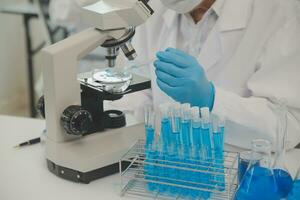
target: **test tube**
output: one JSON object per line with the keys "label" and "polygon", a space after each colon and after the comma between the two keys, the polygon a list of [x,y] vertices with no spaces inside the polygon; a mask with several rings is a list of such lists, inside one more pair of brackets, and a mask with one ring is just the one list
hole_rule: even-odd
{"label": "test tube", "polygon": [[185,103],[187,104],[181,104],[181,144],[185,147],[189,147],[191,143],[191,133],[190,135],[191,129],[191,121],[190,104]]}
{"label": "test tube", "polygon": [[[186,166],[185,167],[190,170],[183,171],[183,174],[182,179],[188,182],[194,182],[193,166],[194,166],[193,156],[192,139],[192,113],[193,109],[191,108],[190,104],[186,103],[187,104],[182,104],[181,109],[181,136],[183,155],[183,162],[184,162]],[[184,189],[183,192],[186,196],[194,197],[195,191],[190,189]],[[193,187],[195,185],[191,183],[187,183],[184,185]]]}
{"label": "test tube", "polygon": [[153,178],[157,175],[156,172],[155,161],[157,158],[157,153],[155,147],[155,113],[153,110],[152,106],[146,106],[144,110],[145,122],[145,131],[146,135],[145,136],[146,140],[145,145],[145,159],[144,172],[145,178],[148,182],[147,187],[149,191],[155,191],[157,188],[157,184],[156,184],[151,181],[156,181],[156,178]]}
{"label": "test tube", "polygon": [[[180,134],[181,116],[181,105],[178,103],[174,103],[172,108],[171,115],[171,121],[172,131],[174,134],[178,134],[178,135]],[[177,142],[179,142],[178,140]]]}
{"label": "test tube", "polygon": [[[168,161],[171,149],[172,141],[172,137],[171,120],[171,116],[172,104],[166,103],[160,105],[161,117],[161,131],[160,135],[161,139],[161,150],[159,158],[161,160],[160,164],[164,165],[168,165],[169,163]],[[162,182],[169,182],[168,178],[170,177],[170,171],[168,167],[159,167],[159,173],[160,179],[158,179]],[[168,185],[161,184],[160,187],[160,192],[165,193],[170,191],[170,187],[166,186]]]}
{"label": "test tube", "polygon": [[191,139],[192,145],[193,147],[197,147],[199,151],[199,147],[200,147],[202,142],[201,141],[201,136],[200,138],[201,132],[201,124],[200,111],[199,107],[193,107],[191,108],[192,118],[192,141]]}
{"label": "test tube", "polygon": [[146,146],[147,148],[152,147],[150,146],[154,143],[155,137],[155,112],[153,110],[152,106],[146,106],[144,110],[145,116],[145,124],[146,142]]}
{"label": "test tube", "polygon": [[[171,126],[171,136],[170,140],[169,145],[168,161],[173,162],[180,162],[179,158],[180,138],[181,117],[181,107],[180,103],[177,103],[177,102],[170,105],[169,110]],[[180,179],[179,175],[178,175],[181,171],[176,168],[177,164],[173,164],[171,165],[175,167],[172,167],[168,170],[169,176],[172,179],[176,180]],[[170,186],[169,190],[171,195],[176,195],[176,192],[177,194],[179,188],[174,186]],[[179,183],[176,181],[170,181],[170,183],[177,184]]]}
{"label": "test tube", "polygon": [[201,109],[201,118],[202,122],[201,131],[201,141],[203,142],[204,152],[204,156],[207,161],[211,161],[210,160],[212,157],[212,153],[211,136],[211,127],[210,116],[210,112],[208,107],[204,107],[202,108]]}
{"label": "test tube", "polygon": [[[212,171],[211,170],[213,158],[212,160],[212,154],[211,135],[211,129],[210,112],[208,107],[204,107],[200,109],[201,115],[201,122],[202,120],[201,127],[201,140],[203,145],[202,152],[203,160],[205,161],[206,165],[209,168],[205,171],[207,171],[207,174],[203,175],[204,179],[203,182],[208,185],[207,187],[210,191],[212,189],[210,186],[211,185],[211,181],[214,177],[211,175]],[[209,198],[211,194],[208,192],[207,192],[203,195],[205,195],[205,198]]]}
{"label": "test tube", "polygon": [[[201,141],[201,127],[200,108],[198,107],[193,107],[191,108],[192,122],[192,151],[191,151],[194,167],[194,169],[199,170],[204,170],[198,165],[201,165],[200,160],[200,150],[202,142]],[[198,197],[202,196],[201,188],[199,184],[203,183],[202,178],[202,173],[198,172],[192,172],[190,176],[191,177],[193,182],[196,183],[194,187],[198,188],[198,190],[191,191],[191,195],[193,199],[198,199]]]}
{"label": "test tube", "polygon": [[217,174],[218,173],[220,173],[220,175],[216,175],[215,178],[216,186],[218,187],[217,189],[221,191],[225,190],[225,179],[224,175],[224,131],[225,125],[224,118],[213,117],[213,141],[214,151],[214,155],[216,166],[215,166]]}

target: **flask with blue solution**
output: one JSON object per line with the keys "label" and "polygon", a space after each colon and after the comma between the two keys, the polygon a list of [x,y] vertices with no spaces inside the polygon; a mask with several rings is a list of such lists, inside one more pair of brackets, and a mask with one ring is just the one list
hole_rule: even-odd
{"label": "flask with blue solution", "polygon": [[216,189],[220,191],[224,191],[225,189],[225,185],[224,166],[224,142],[225,120],[222,118],[214,117],[213,120],[213,148],[215,164],[214,168],[216,173],[214,181],[215,181]]}
{"label": "flask with blue solution", "polygon": [[287,133],[287,109],[284,103],[279,103],[278,107],[278,111],[277,142],[277,146],[275,162],[274,167],[273,166],[274,173],[278,187],[278,191],[281,198],[283,198],[287,197],[293,186],[293,180],[289,172],[286,167],[285,159],[286,155],[286,146],[285,148]]}
{"label": "flask with blue solution", "polygon": [[294,180],[292,189],[288,195],[287,200],[299,200],[300,198],[300,167],[295,178],[295,180]]}
{"label": "flask with blue solution", "polygon": [[155,113],[152,108],[151,106],[146,106],[144,110],[145,124],[145,141],[146,139],[145,146],[145,160],[144,171],[145,179],[149,181],[147,185],[149,191],[154,191],[157,189],[157,185],[150,181],[156,181],[155,175],[156,171],[155,166],[154,164],[157,157],[155,138]]}
{"label": "flask with blue solution", "polygon": [[259,163],[262,158],[261,154],[250,151],[244,151],[239,153],[238,166],[238,184],[240,184],[241,183],[246,172],[250,163],[253,165],[258,166],[259,166]]}
{"label": "flask with blue solution", "polygon": [[252,151],[255,153],[259,153],[262,157],[259,162],[259,165],[255,164],[251,162],[250,163],[246,172],[241,182],[235,195],[235,200],[279,200],[280,198],[278,191],[278,187],[276,181],[271,164],[271,145],[270,141],[262,139],[257,139],[252,141]]}

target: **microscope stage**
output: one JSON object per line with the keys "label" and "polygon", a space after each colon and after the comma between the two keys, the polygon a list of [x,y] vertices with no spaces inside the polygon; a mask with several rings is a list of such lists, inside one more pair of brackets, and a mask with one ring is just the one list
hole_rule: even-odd
{"label": "microscope stage", "polygon": [[82,85],[89,87],[100,92],[107,92],[111,94],[126,94],[135,92],[151,88],[151,81],[148,79],[142,76],[132,73],[128,74],[124,73],[119,74],[121,73],[116,74],[117,76],[112,77],[108,74],[106,70],[102,71],[99,71],[95,73],[91,72],[83,73],[78,75],[78,79]]}

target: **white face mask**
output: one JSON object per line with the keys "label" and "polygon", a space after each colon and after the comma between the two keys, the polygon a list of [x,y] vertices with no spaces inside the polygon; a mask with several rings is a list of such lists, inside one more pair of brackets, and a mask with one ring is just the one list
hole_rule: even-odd
{"label": "white face mask", "polygon": [[191,11],[199,5],[203,0],[161,0],[162,3],[167,7],[173,10],[174,10],[179,13],[187,13]]}

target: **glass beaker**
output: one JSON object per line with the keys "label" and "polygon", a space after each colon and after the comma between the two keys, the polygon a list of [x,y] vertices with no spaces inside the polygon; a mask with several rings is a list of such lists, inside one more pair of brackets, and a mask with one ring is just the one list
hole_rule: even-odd
{"label": "glass beaker", "polygon": [[259,162],[259,165],[255,164],[251,161],[242,181],[240,184],[235,196],[235,200],[279,200],[280,198],[278,194],[278,189],[276,181],[273,173],[273,169],[271,167],[271,143],[267,140],[261,139],[257,139],[252,141],[252,150],[254,153],[258,153],[262,155],[262,157]]}
{"label": "glass beaker", "polygon": [[238,181],[239,185],[241,183],[246,172],[250,163],[253,165],[255,165],[259,166],[259,162],[261,158],[261,154],[252,152],[253,151],[244,151],[240,153],[239,152],[238,169]]}
{"label": "glass beaker", "polygon": [[287,134],[287,109],[283,101],[282,101],[278,103],[278,111],[277,140],[277,145],[275,163],[273,168],[274,170],[274,174],[278,187],[278,192],[281,198],[282,198],[286,197],[289,193],[293,186],[293,180],[288,170],[287,170],[285,162],[286,150],[285,146]]}
{"label": "glass beaker", "polygon": [[300,198],[300,167],[295,178],[293,185],[293,187],[287,198],[287,200],[299,200]]}

